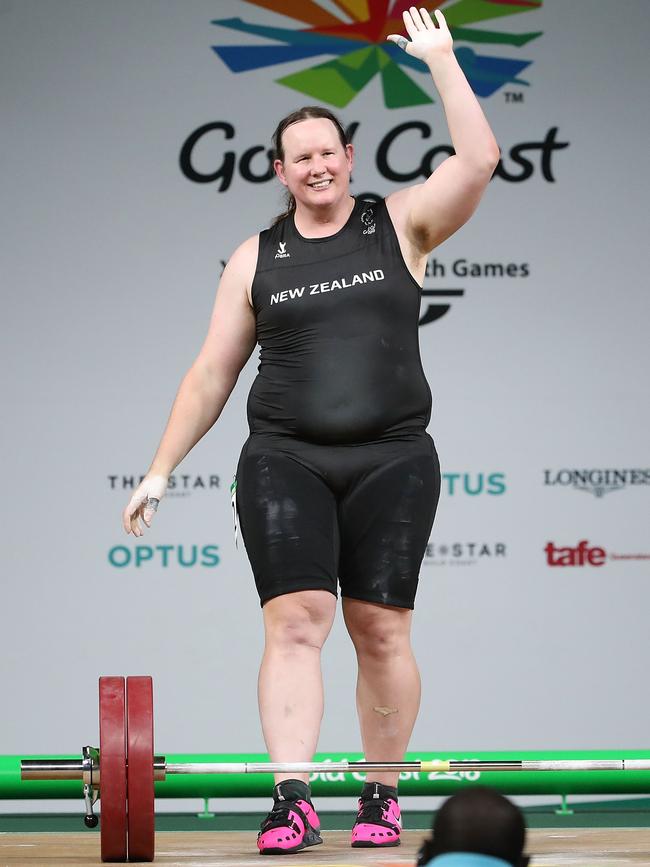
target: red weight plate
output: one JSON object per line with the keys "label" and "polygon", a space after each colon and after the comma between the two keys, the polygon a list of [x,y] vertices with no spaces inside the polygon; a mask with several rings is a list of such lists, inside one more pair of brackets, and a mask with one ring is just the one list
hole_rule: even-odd
{"label": "red weight plate", "polygon": [[127,781],[126,756],[125,681],[123,677],[100,677],[99,684],[100,745],[100,788],[101,808],[100,812],[101,848],[101,859],[105,862],[125,862],[127,858]]}
{"label": "red weight plate", "polygon": [[127,779],[128,801],[128,852],[130,861],[153,861],[155,848],[154,805],[153,694],[152,678],[147,676],[127,677],[126,689],[127,695],[127,754],[128,768]]}

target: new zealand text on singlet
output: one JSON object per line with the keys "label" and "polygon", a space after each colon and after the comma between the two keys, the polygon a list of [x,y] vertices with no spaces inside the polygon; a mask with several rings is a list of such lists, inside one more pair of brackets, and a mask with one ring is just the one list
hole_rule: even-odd
{"label": "new zealand text on singlet", "polygon": [[358,274],[354,274],[351,278],[343,277],[329,281],[298,287],[272,294],[270,303],[272,304],[303,297],[307,291],[307,295],[314,295],[331,291],[343,288],[349,288],[359,284],[376,281],[384,279],[384,273],[380,268],[375,270]]}

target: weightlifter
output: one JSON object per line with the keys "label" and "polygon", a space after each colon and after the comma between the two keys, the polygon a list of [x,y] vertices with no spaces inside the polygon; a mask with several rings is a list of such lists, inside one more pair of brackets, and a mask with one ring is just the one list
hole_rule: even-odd
{"label": "weightlifter", "polygon": [[[432,400],[420,360],[418,333],[420,295],[428,254],[467,221],[478,205],[500,156],[496,140],[453,54],[451,35],[442,14],[413,7],[403,15],[408,36],[387,37],[410,55],[427,63],[442,100],[455,150],[424,183],[399,190],[380,202],[361,201],[349,194],[354,150],[337,118],[324,107],[302,107],[280,121],[274,135],[276,175],[288,194],[288,208],[271,226],[238,246],[223,272],[206,340],[180,387],[154,461],[123,513],[124,530],[138,537],[149,527],[173,470],[217,420],[257,342],[261,348],[259,372],[248,397],[249,434],[237,467],[236,507],[261,602],[266,644],[259,674],[259,708],[265,741],[272,761],[309,761],[316,750],[324,703],[319,655],[333,623],[340,586],[343,615],[358,661],[357,706],[366,760],[402,760],[420,707],[420,680],[410,641],[411,619],[421,563],[434,519],[440,488],[439,460],[427,430]],[[322,842],[307,778],[279,776],[273,792],[273,807],[258,833],[258,848],[262,854],[285,854]],[[398,846],[401,826],[396,773],[373,773],[363,786],[350,842],[353,847]]]}

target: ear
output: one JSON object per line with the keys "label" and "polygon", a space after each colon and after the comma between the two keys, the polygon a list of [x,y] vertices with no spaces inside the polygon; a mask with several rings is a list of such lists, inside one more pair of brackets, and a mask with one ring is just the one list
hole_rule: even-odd
{"label": "ear", "polygon": [[351,173],[353,168],[354,158],[354,146],[350,143],[345,146],[346,158],[347,162],[349,171]]}
{"label": "ear", "polygon": [[273,164],[273,167],[277,177],[283,185],[288,186],[288,184],[284,174],[284,170],[282,160],[276,159]]}

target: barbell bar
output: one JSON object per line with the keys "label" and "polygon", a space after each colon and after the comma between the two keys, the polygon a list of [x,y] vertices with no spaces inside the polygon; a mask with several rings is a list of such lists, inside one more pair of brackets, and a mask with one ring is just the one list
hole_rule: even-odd
{"label": "barbell bar", "polygon": [[[313,774],[339,772],[346,773],[378,771],[445,773],[477,771],[482,772],[506,772],[525,771],[529,772],[632,771],[650,771],[650,759],[565,760],[425,760],[393,762],[385,761],[374,762],[341,760],[317,762],[196,762],[168,763],[165,756],[155,756],[152,765],[155,781],[165,781],[167,775],[242,774],[278,773]],[[86,780],[88,772],[82,761],[74,759],[34,759],[21,761],[21,780]],[[100,789],[99,760],[93,769],[93,780]]]}
{"label": "barbell bar", "polygon": [[100,748],[84,747],[81,759],[25,759],[20,762],[22,780],[83,780],[86,806],[85,824],[92,827],[98,823],[92,808],[101,793],[101,848],[103,861],[153,861],[155,852],[154,827],[154,782],[164,781],[167,775],[244,774],[313,774],[339,772],[345,773],[379,771],[438,773],[471,772],[515,772],[646,771],[650,770],[650,758],[584,759],[543,759],[465,760],[445,759],[375,762],[340,760],[320,762],[167,762],[165,756],[153,755],[153,686],[151,677],[102,677],[99,682]]}

